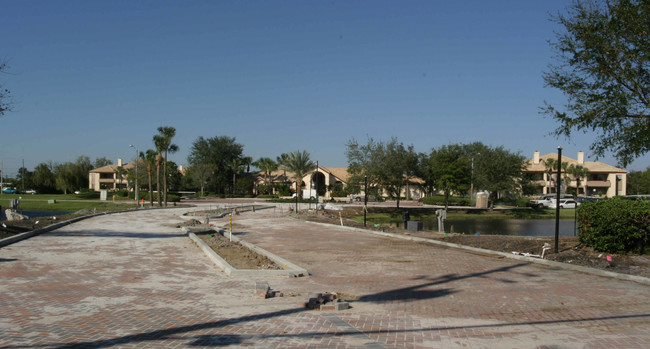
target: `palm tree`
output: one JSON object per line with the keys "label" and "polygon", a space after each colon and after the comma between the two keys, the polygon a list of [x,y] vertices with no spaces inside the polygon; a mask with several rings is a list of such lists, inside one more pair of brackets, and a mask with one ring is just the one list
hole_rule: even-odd
{"label": "palm tree", "polygon": [[237,158],[233,158],[231,163],[231,167],[233,174],[233,184],[232,191],[233,195],[235,193],[236,179],[236,175],[241,172],[245,168],[245,164],[241,158],[235,157]]}
{"label": "palm tree", "polygon": [[163,189],[164,203],[167,207],[167,158],[168,153],[173,153],[179,150],[177,145],[171,143],[172,139],[175,135],[176,130],[172,127],[158,127],[158,134],[153,136],[154,144],[161,155],[164,151],[163,174]]}
{"label": "palm tree", "polygon": [[547,175],[547,179],[548,189],[547,194],[550,194],[551,188],[552,177],[553,173],[557,170],[557,160],[553,158],[548,158],[544,160],[543,160],[545,168],[545,172]]}
{"label": "palm tree", "polygon": [[[579,190],[581,186],[581,182],[582,178],[588,177],[590,172],[587,168],[580,165],[571,165],[568,170],[570,174],[572,174],[576,181],[576,195],[580,194],[579,193]],[[583,189],[583,193],[586,197],[586,188],[581,188]]]}
{"label": "palm tree", "polygon": [[303,150],[302,152],[298,151],[287,154],[283,154],[278,158],[280,161],[280,168],[293,173],[296,178],[296,194],[298,199],[302,199],[302,178],[310,172],[316,169],[316,164],[309,159],[310,154]]}
{"label": "palm tree", "polygon": [[260,170],[264,172],[265,176],[265,184],[268,185],[270,184],[270,174],[278,169],[278,164],[270,158],[266,157],[263,157],[252,163],[252,165],[260,169]]}
{"label": "palm tree", "polygon": [[562,174],[564,186],[564,193],[566,193],[568,189],[570,183],[569,178],[570,180],[570,167],[573,166],[566,162],[562,162],[562,166],[561,164],[563,174]]}
{"label": "palm tree", "polygon": [[140,152],[140,158],[146,162],[147,168],[148,179],[149,197],[150,205],[153,206],[153,200],[152,179],[152,175],[153,167],[157,165],[157,155],[158,153],[154,150],[150,149],[145,152]]}
{"label": "palm tree", "polygon": [[118,190],[121,190],[122,182],[123,179],[127,172],[122,166],[118,166],[114,171],[119,182],[118,183]]}
{"label": "palm tree", "polygon": [[163,162],[163,158],[162,154],[158,151],[156,154],[155,162],[157,173],[156,185],[157,191],[157,199],[159,207],[163,206],[162,205],[162,198],[160,188],[160,166],[161,168]]}

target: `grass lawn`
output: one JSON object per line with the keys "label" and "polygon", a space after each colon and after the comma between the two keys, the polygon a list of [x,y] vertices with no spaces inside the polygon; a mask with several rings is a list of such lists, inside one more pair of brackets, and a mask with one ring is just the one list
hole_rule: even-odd
{"label": "grass lawn", "polygon": [[[8,208],[11,199],[20,199],[19,209],[26,210],[48,211],[59,212],[72,212],[84,209],[95,209],[99,211],[106,211],[123,210],[133,207],[127,203],[135,204],[134,200],[130,200],[123,198],[115,202],[111,201],[102,201],[98,199],[90,199],[85,194],[78,195],[70,194],[66,195],[60,194],[37,194],[33,195],[19,194],[2,194],[0,197],[0,205],[4,209]],[[49,200],[56,200],[56,203],[48,203]]]}

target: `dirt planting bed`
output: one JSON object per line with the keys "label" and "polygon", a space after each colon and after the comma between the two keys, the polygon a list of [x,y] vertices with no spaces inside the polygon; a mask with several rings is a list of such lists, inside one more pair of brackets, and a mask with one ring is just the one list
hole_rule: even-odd
{"label": "dirt planting bed", "polygon": [[226,261],[233,267],[237,269],[275,270],[281,269],[281,266],[279,266],[267,257],[251,250],[237,242],[233,241],[231,242],[229,238],[213,230],[199,231],[194,233],[201,239],[217,254]]}

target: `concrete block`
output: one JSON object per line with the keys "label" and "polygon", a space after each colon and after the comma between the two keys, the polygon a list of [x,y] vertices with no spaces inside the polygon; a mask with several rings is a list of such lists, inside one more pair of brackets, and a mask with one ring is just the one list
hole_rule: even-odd
{"label": "concrete block", "polygon": [[421,221],[408,221],[407,224],[407,230],[412,231],[421,231],[423,228],[423,222]]}
{"label": "concrete block", "polygon": [[323,311],[337,311],[335,303],[329,303],[327,304],[321,304],[320,306],[320,310]]}
{"label": "concrete block", "polygon": [[345,310],[349,309],[349,303],[347,302],[336,302],[334,303],[337,311]]}
{"label": "concrete block", "polygon": [[270,288],[267,282],[256,282],[254,294],[254,297],[258,298],[262,298],[264,299],[268,297]]}

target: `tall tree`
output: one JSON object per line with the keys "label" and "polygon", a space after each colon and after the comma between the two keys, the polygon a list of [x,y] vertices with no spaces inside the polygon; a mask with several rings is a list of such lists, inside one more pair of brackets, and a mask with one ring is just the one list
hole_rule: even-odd
{"label": "tall tree", "polygon": [[625,166],[635,158],[650,151],[650,19],[650,3],[646,0],[576,0],[565,15],[559,14],[553,18],[564,31],[556,33],[556,41],[551,44],[556,53],[558,62],[550,67],[543,77],[547,86],[561,90],[569,100],[561,110],[547,103],[543,109],[544,113],[556,119],[561,124],[555,131],[556,135],[570,136],[573,131],[595,131],[598,135],[591,148],[596,155],[601,156],[607,151],[614,151],[620,165]]}
{"label": "tall tree", "polygon": [[94,167],[90,160],[89,156],[79,156],[76,160],[74,164],[75,168],[75,177],[77,182],[75,184],[77,188],[75,189],[88,188],[89,186],[89,178],[88,174]]}
{"label": "tall tree", "polygon": [[514,153],[506,149],[502,146],[493,147],[485,145],[479,141],[471,144],[462,145],[470,162],[470,188],[472,183],[476,189],[489,191],[492,197],[498,198],[515,193],[519,195],[523,181],[523,170],[526,164],[526,158],[519,153]]}
{"label": "tall tree", "polygon": [[418,172],[418,156],[415,152],[412,145],[406,146],[393,137],[389,142],[376,141],[370,137],[366,145],[361,145],[354,139],[350,140],[347,145],[346,155],[348,159],[348,170],[352,176],[349,182],[356,183],[362,183],[367,175],[369,184],[370,182],[374,190],[385,192],[391,198],[395,198],[397,209],[399,206],[402,192],[404,188],[408,183],[410,178],[414,177]]}
{"label": "tall tree", "polygon": [[547,176],[547,185],[548,187],[547,194],[550,194],[553,181],[553,175],[556,173],[558,165],[557,159],[552,158],[548,158],[544,160],[543,159],[545,170],[545,172]]}
{"label": "tall tree", "polygon": [[[4,88],[1,83],[0,86],[0,116],[4,115],[4,113],[11,110],[11,106],[9,101],[8,100],[8,99],[10,95],[10,91],[6,88]],[[0,62],[0,74],[5,73],[7,68],[7,66],[6,62]]]}
{"label": "tall tree", "polygon": [[153,167],[157,167],[157,157],[158,153],[154,150],[150,149],[145,152],[140,152],[139,157],[146,162],[146,166],[148,179],[148,183],[149,197],[150,205],[153,206],[153,198],[152,181],[152,177]]}
{"label": "tall tree", "polygon": [[15,186],[20,188],[22,190],[34,187],[33,176],[33,172],[28,171],[25,167],[20,167],[16,176],[16,181],[19,185]]}
{"label": "tall tree", "polygon": [[270,158],[266,157],[263,157],[252,163],[252,165],[264,172],[265,178],[265,184],[270,184],[270,176],[272,172],[277,170],[278,168],[278,164]]}
{"label": "tall tree", "polygon": [[61,164],[55,165],[55,182],[56,188],[66,194],[70,191],[74,191],[76,188],[76,181],[75,174],[76,170],[73,162],[68,162]]}
{"label": "tall tree", "polygon": [[302,178],[309,173],[316,169],[316,164],[310,160],[310,154],[306,151],[297,151],[289,153],[284,153],[279,157],[283,160],[279,165],[279,167],[294,174],[296,181],[296,194],[299,200],[302,198]]}
{"label": "tall tree", "polygon": [[163,157],[160,151],[158,149],[155,160],[157,174],[156,183],[157,198],[158,206],[161,207],[162,205],[162,198],[160,186],[160,168],[162,167],[163,163]]}
{"label": "tall tree", "polygon": [[239,173],[243,172],[246,167],[245,163],[244,162],[241,158],[233,158],[230,164],[233,176],[232,191],[233,195],[235,193],[236,183],[236,178]]}
{"label": "tall tree", "polygon": [[445,209],[448,208],[449,197],[452,192],[460,194],[467,191],[470,187],[471,175],[471,167],[469,159],[462,146],[457,144],[443,146],[438,149],[433,149],[429,157],[431,173],[436,188],[443,191],[445,198]]}
{"label": "tall tree", "polygon": [[50,162],[48,163],[42,163],[36,166],[33,173],[33,180],[35,189],[40,193],[53,193],[56,189],[56,181],[54,171],[54,165]]}
{"label": "tall tree", "polygon": [[210,178],[209,186],[216,192],[221,193],[226,193],[226,189],[231,182],[229,177],[232,160],[241,157],[243,150],[243,145],[237,143],[235,137],[220,136],[209,138],[200,137],[193,142],[188,158],[188,162],[191,166],[195,166],[199,164],[206,164],[212,166],[214,173]]}
{"label": "tall tree", "polygon": [[101,158],[96,158],[93,164],[94,168],[98,168],[109,165],[112,165],[113,163],[111,160],[104,157],[99,157]]}
{"label": "tall tree", "polygon": [[[586,194],[586,188],[582,188],[581,184],[582,184],[582,179],[588,177],[590,172],[587,168],[580,165],[571,164],[567,170],[568,173],[571,174],[576,181],[576,195],[580,195],[580,188],[583,189],[583,194],[587,195]],[[585,183],[586,185],[586,180]]]}
{"label": "tall tree", "polygon": [[157,150],[162,154],[164,154],[163,163],[163,195],[164,205],[167,206],[167,157],[168,153],[175,153],[179,149],[177,145],[172,143],[172,140],[176,133],[176,129],[172,127],[162,126],[157,128],[158,134],[153,137]]}
{"label": "tall tree", "polygon": [[197,165],[190,166],[187,170],[187,176],[196,184],[200,187],[201,195],[202,197],[205,196],[204,189],[207,184],[210,177],[214,173],[212,166],[208,164],[195,164]]}
{"label": "tall tree", "polygon": [[122,185],[122,181],[126,175],[127,173],[126,169],[124,167],[120,166],[118,166],[114,171],[115,174],[118,180],[118,190],[121,190]]}
{"label": "tall tree", "polygon": [[631,171],[627,176],[627,193],[630,195],[650,195],[650,166],[644,171]]}

